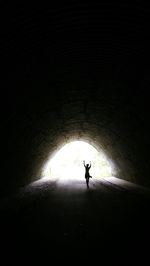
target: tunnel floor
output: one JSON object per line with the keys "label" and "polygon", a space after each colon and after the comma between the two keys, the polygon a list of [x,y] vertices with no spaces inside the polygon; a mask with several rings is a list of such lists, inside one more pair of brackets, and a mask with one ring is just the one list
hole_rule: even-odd
{"label": "tunnel floor", "polygon": [[141,188],[130,183],[117,182],[115,178],[98,180],[94,178],[90,180],[90,189],[86,188],[85,180],[67,180],[63,179],[53,180],[37,181],[22,189],[16,194],[1,201],[1,256],[4,256],[4,261],[16,259],[22,261],[39,258],[51,260],[53,257],[56,261],[65,259],[66,263],[69,256],[74,260],[81,258],[85,261],[102,260],[111,260],[111,265],[118,260],[118,265],[130,265],[131,259],[135,262],[140,260],[144,261],[149,255],[147,241],[150,237],[149,226],[150,222],[149,211],[150,196],[149,191],[139,190]]}

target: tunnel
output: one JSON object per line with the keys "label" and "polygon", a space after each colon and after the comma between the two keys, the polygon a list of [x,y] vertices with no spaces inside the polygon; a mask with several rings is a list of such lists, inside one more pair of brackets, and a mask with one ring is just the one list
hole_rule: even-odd
{"label": "tunnel", "polygon": [[[144,260],[146,251],[145,238],[149,236],[148,217],[150,181],[149,132],[149,86],[150,82],[149,71],[149,30],[148,26],[150,5],[147,1],[135,1],[135,4],[123,2],[107,1],[84,3],[80,1],[73,1],[62,3],[55,1],[49,5],[39,4],[29,6],[22,4],[18,5],[5,3],[2,7],[2,31],[0,43],[1,73],[1,153],[4,160],[2,164],[0,194],[1,201],[2,227],[5,232],[1,242],[5,250],[1,253],[11,252],[11,248],[7,247],[9,241],[12,248],[12,256],[24,258],[25,243],[29,237],[29,253],[35,245],[37,249],[49,241],[53,243],[49,251],[47,243],[41,252],[52,255],[50,250],[54,248],[62,251],[65,244],[67,249],[73,245],[73,250],[82,243],[86,246],[87,241],[95,241],[98,252],[106,253],[104,248],[110,244],[113,251],[120,246],[121,265],[127,265],[123,259],[124,255],[123,251],[127,248],[126,261],[132,257],[135,262],[138,257],[133,251],[134,247]],[[42,183],[42,170],[50,158],[56,155],[63,146],[76,141],[83,141],[100,151],[104,153],[114,167],[112,172],[108,179],[98,178],[95,182],[93,175],[89,192],[86,191],[84,174],[79,186],[75,178],[70,181],[63,181],[59,175],[57,182],[50,178]],[[91,222],[94,233],[90,235],[86,218]],[[58,233],[50,235],[50,225]],[[79,205],[83,207],[84,218]],[[102,225],[105,233],[100,233]],[[45,226],[47,234],[42,233]],[[37,222],[36,231],[32,230]],[[19,242],[24,247],[21,251]],[[126,228],[123,234],[121,227]],[[63,215],[63,211],[66,215],[66,221]],[[93,228],[99,228],[96,233]],[[81,256],[81,247],[78,251]],[[58,226],[58,221],[63,221]]]}

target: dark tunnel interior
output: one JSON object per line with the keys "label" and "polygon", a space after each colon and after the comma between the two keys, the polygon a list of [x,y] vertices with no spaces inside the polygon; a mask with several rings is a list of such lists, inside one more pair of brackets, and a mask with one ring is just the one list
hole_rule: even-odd
{"label": "dark tunnel interior", "polygon": [[8,3],[2,4],[1,13],[1,28],[0,47],[1,69],[1,138],[2,156],[4,160],[2,164],[0,194],[2,198],[10,195],[22,187],[40,178],[42,168],[49,156],[54,154],[63,145],[73,140],[83,140],[103,150],[115,164],[117,168],[116,177],[150,188],[150,161],[149,150],[150,144],[149,131],[149,91],[150,79],[149,70],[150,54],[149,17],[150,4],[146,1],[135,1],[135,4],[131,3],[111,1],[104,1],[85,3],[81,1],[73,1],[62,3],[55,2],[46,6],[42,3],[31,6],[22,4]]}

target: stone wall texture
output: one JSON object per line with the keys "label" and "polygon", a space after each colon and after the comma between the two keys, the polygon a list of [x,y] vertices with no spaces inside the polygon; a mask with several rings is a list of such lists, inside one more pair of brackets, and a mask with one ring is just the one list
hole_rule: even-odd
{"label": "stone wall texture", "polygon": [[1,63],[3,68],[1,82],[2,93],[1,102],[1,131],[3,135],[1,139],[3,145],[2,152],[4,159],[4,173],[1,178],[1,193],[5,194],[40,177],[41,170],[48,157],[58,151],[61,146],[72,140],[84,140],[92,144],[98,149],[102,149],[115,164],[117,168],[117,177],[150,187],[149,168],[149,98],[148,94],[149,86],[149,42],[148,17],[149,4],[137,2],[136,6],[126,4],[108,3],[87,4],[74,2],[67,4],[54,4],[50,7],[38,6],[28,8],[24,6],[16,7],[7,5],[3,7],[3,37],[1,41]]}

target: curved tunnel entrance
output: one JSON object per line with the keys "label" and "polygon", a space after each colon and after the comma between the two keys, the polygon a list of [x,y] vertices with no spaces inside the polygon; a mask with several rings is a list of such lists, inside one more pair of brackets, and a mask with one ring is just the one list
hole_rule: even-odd
{"label": "curved tunnel entrance", "polygon": [[112,176],[113,168],[114,168],[112,162],[107,157],[103,151],[98,151],[95,147],[88,143],[83,141],[72,141],[65,145],[51,158],[49,158],[45,165],[44,165],[42,173],[42,178],[46,178],[51,179],[55,178],[76,179],[83,179],[84,175],[84,169],[83,162],[84,160],[86,164],[91,162],[92,166],[90,170],[90,175],[91,173],[92,177],[99,178]]}

